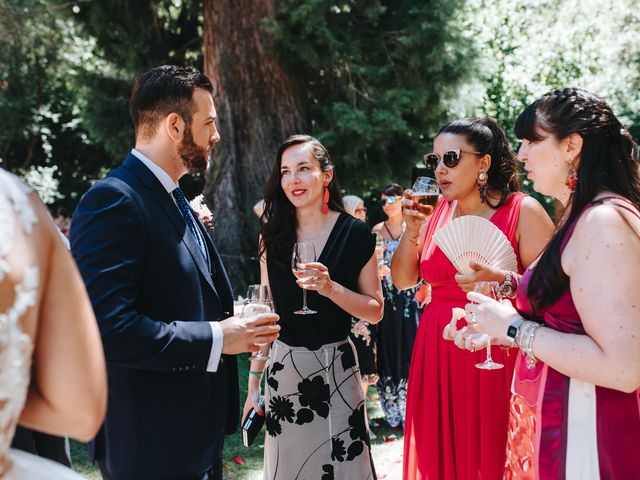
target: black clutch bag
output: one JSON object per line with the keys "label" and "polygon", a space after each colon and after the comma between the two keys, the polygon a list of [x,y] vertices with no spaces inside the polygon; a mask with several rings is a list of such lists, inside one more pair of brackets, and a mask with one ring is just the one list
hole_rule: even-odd
{"label": "black clutch bag", "polygon": [[[248,448],[254,441],[260,432],[265,422],[265,416],[259,415],[252,407],[243,421],[241,430],[243,445]],[[264,412],[265,405],[263,396],[258,403],[260,407]]]}

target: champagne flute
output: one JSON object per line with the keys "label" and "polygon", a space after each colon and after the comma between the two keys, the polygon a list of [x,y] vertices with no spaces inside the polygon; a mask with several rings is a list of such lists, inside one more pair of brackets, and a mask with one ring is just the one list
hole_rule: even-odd
{"label": "champagne flute", "polygon": [[435,208],[440,192],[439,188],[435,179],[423,176],[417,178],[412,188],[412,194],[411,196],[414,203],[413,209],[417,210],[422,213],[427,213],[423,207],[430,206]]}
{"label": "champagne flute", "polygon": [[[303,280],[308,280],[313,278],[311,271],[303,267],[304,264],[316,261],[316,253],[313,243],[309,242],[299,242],[294,245],[292,260],[292,271],[296,278]],[[293,313],[301,315],[316,314],[317,312],[307,307],[307,291],[303,286],[303,308]]]}
{"label": "champagne flute", "polygon": [[[262,313],[273,313],[274,310],[268,285],[253,284],[248,286],[247,297],[244,303],[242,315],[245,317],[253,316]],[[249,357],[250,360],[260,361],[264,361],[270,358],[268,355],[263,354],[260,349]],[[268,344],[257,344],[262,347]]]}
{"label": "champagne flute", "polygon": [[[501,297],[498,282],[491,282],[483,281],[481,282],[475,282],[474,287],[474,291],[481,294],[499,301]],[[476,364],[476,368],[488,370],[500,369],[504,367],[504,365],[493,361],[491,355],[491,337],[487,335],[486,359],[484,362]]]}

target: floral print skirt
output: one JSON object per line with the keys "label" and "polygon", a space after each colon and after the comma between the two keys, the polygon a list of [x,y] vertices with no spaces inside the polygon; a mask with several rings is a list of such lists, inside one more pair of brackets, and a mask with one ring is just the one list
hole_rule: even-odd
{"label": "floral print skirt", "polygon": [[370,438],[365,415],[364,398],[360,383],[360,374],[352,343],[347,339],[339,342],[327,344],[317,350],[312,351],[302,347],[291,347],[279,341],[275,341],[271,349],[271,359],[267,370],[265,392],[266,414],[266,426],[264,480],[318,479],[322,480],[353,479],[364,480],[376,478],[370,451]]}

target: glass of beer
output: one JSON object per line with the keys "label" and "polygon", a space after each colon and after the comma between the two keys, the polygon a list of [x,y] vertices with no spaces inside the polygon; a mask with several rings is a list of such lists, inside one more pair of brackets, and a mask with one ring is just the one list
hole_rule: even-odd
{"label": "glass of beer", "polygon": [[415,182],[412,188],[412,193],[411,197],[414,203],[413,209],[427,215],[432,212],[436,205],[440,194],[440,190],[435,179],[428,177],[418,177]]}

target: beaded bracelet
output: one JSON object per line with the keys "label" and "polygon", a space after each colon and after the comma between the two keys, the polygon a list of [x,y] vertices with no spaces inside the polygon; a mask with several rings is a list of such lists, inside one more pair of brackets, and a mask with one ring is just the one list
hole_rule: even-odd
{"label": "beaded bracelet", "polygon": [[263,371],[259,371],[249,370],[249,374],[258,376],[262,376],[264,372]]}
{"label": "beaded bracelet", "polygon": [[528,368],[533,368],[537,361],[532,349],[533,340],[534,340],[537,329],[542,326],[540,323],[532,321],[524,321],[518,330],[515,340],[516,345],[520,348],[527,357],[526,360]]}
{"label": "beaded bracelet", "polygon": [[520,278],[520,276],[513,272],[509,271],[505,271],[505,280],[499,285],[500,292],[503,297],[511,299],[515,298]]}

